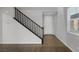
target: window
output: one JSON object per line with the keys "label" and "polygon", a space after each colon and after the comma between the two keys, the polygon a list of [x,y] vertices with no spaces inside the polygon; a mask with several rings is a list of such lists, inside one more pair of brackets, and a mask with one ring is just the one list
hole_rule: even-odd
{"label": "window", "polygon": [[68,14],[67,27],[68,31],[74,33],[79,34],[79,8],[75,7],[70,7],[72,8],[68,8]]}

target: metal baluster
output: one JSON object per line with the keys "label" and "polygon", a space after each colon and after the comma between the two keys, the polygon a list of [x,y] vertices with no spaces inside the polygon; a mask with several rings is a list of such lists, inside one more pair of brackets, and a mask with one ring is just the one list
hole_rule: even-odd
{"label": "metal baluster", "polygon": [[35,32],[37,35],[36,31],[37,27],[36,29],[36,23],[35,26]]}
{"label": "metal baluster", "polygon": [[38,36],[37,29],[38,28],[36,24],[36,33]]}
{"label": "metal baluster", "polygon": [[27,17],[25,17],[26,19],[26,25],[28,28],[28,21]]}
{"label": "metal baluster", "polygon": [[26,19],[25,14],[23,18],[24,22],[25,27],[26,25]]}
{"label": "metal baluster", "polygon": [[17,9],[18,16],[17,14],[18,18],[17,20],[20,21],[20,14],[18,10]]}
{"label": "metal baluster", "polygon": [[31,28],[31,19],[29,25],[30,23],[30,30]]}
{"label": "metal baluster", "polygon": [[26,19],[24,15],[24,24],[26,27]]}
{"label": "metal baluster", "polygon": [[43,38],[44,31],[43,30],[45,29],[43,29],[35,23],[29,18],[22,13],[17,9],[15,7],[15,18],[20,22],[27,27],[37,35],[42,38]]}
{"label": "metal baluster", "polygon": [[38,26],[38,36],[40,36],[39,30],[40,31]]}
{"label": "metal baluster", "polygon": [[42,29],[40,28],[41,29],[41,33],[40,37],[42,38]]}
{"label": "metal baluster", "polygon": [[22,20],[22,15],[19,11],[20,15],[20,21],[23,25]]}
{"label": "metal baluster", "polygon": [[23,21],[23,14],[21,12],[21,20],[22,24],[24,24]]}
{"label": "metal baluster", "polygon": [[16,8],[16,14],[17,18],[16,18],[18,21],[18,12]]}
{"label": "metal baluster", "polygon": [[24,16],[24,25],[27,26],[26,24],[27,22],[25,15]]}
{"label": "metal baluster", "polygon": [[27,22],[28,25],[28,29],[29,27],[29,20],[28,18],[28,24]]}
{"label": "metal baluster", "polygon": [[22,13],[22,22],[24,25],[24,21],[23,17],[24,17]]}
{"label": "metal baluster", "polygon": [[40,30],[39,32],[40,34],[39,35],[41,38],[41,28],[38,29]]}
{"label": "metal baluster", "polygon": [[27,17],[27,22],[28,20],[27,25],[29,29],[29,19]]}
{"label": "metal baluster", "polygon": [[22,14],[20,12],[20,20],[22,24]]}
{"label": "metal baluster", "polygon": [[22,13],[22,20],[24,26],[24,15]]}
{"label": "metal baluster", "polygon": [[35,24],[33,22],[33,28],[35,33]]}
{"label": "metal baluster", "polygon": [[41,38],[43,38],[43,29],[41,27]]}
{"label": "metal baluster", "polygon": [[29,28],[31,31],[31,20],[29,20]]}
{"label": "metal baluster", "polygon": [[43,34],[44,32],[42,27],[40,28],[41,30],[41,38],[43,38]]}
{"label": "metal baluster", "polygon": [[33,24],[31,20],[31,29],[33,32]]}
{"label": "metal baluster", "polygon": [[37,27],[38,29],[37,28],[38,35],[39,37],[39,27]]}
{"label": "metal baluster", "polygon": [[29,23],[29,30],[30,28],[30,20],[28,19],[29,20],[28,25]]}
{"label": "metal baluster", "polygon": [[19,21],[21,22],[21,15],[19,11],[18,10],[19,15],[18,13],[19,17]]}
{"label": "metal baluster", "polygon": [[33,30],[33,24],[31,20],[31,30]]}
{"label": "metal baluster", "polygon": [[18,18],[17,16],[18,12],[17,14],[17,9],[15,7],[15,18],[17,19]]}
{"label": "metal baluster", "polygon": [[30,23],[30,28],[32,31],[31,26],[31,19],[29,25]]}
{"label": "metal baluster", "polygon": [[30,29],[32,30],[32,25],[31,24],[32,24],[30,19]]}
{"label": "metal baluster", "polygon": [[24,23],[23,17],[24,17],[22,13],[22,21],[23,25]]}
{"label": "metal baluster", "polygon": [[35,23],[35,32],[37,35],[37,25]]}
{"label": "metal baluster", "polygon": [[34,23],[32,21],[32,29],[34,33]]}
{"label": "metal baluster", "polygon": [[15,9],[15,17],[17,20],[17,15],[16,8]]}

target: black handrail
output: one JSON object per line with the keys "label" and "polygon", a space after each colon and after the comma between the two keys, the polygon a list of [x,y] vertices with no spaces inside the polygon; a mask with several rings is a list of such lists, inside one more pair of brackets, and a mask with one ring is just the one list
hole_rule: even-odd
{"label": "black handrail", "polygon": [[42,27],[32,20],[30,19],[32,18],[30,18],[23,13],[15,7],[16,11],[17,10],[30,20],[34,23],[41,28],[44,28]]}
{"label": "black handrail", "polygon": [[19,10],[16,8],[15,9],[15,15],[14,19],[20,23],[21,24],[28,29],[37,36],[42,39],[43,39],[44,33],[44,28],[40,26],[30,18],[23,13]]}

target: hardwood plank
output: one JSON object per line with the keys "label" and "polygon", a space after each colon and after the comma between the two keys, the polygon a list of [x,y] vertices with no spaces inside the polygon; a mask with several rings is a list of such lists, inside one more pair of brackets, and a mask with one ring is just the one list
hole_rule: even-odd
{"label": "hardwood plank", "polygon": [[52,35],[45,35],[44,38],[44,44],[43,45],[41,44],[0,44],[0,52],[71,52],[71,50],[62,43],[56,36]]}

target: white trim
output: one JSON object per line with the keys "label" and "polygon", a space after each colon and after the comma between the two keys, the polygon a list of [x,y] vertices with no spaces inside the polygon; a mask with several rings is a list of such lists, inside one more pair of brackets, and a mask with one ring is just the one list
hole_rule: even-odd
{"label": "white trim", "polygon": [[0,44],[43,44],[40,42],[0,42]]}
{"label": "white trim", "polygon": [[77,33],[71,32],[69,31],[68,33],[78,36],[79,36],[79,34]]}
{"label": "white trim", "polygon": [[70,19],[69,10],[67,8],[67,31],[70,31]]}
{"label": "white trim", "polygon": [[[79,36],[79,34],[77,33],[72,32],[69,30],[71,30],[70,26],[70,22],[74,20],[74,19],[70,20],[69,8],[68,10],[67,8],[67,32],[71,34],[73,34]],[[77,20],[79,20],[79,18],[75,19]]]}
{"label": "white trim", "polygon": [[57,35],[54,35],[62,42],[73,52],[76,51],[72,49],[67,43],[60,39],[63,39],[61,38]]}
{"label": "white trim", "polygon": [[79,20],[79,18],[73,18],[75,19],[71,19],[70,21]]}

